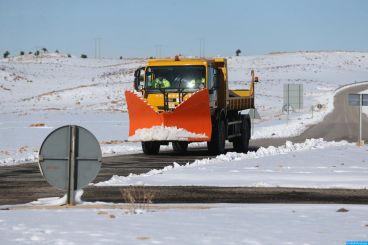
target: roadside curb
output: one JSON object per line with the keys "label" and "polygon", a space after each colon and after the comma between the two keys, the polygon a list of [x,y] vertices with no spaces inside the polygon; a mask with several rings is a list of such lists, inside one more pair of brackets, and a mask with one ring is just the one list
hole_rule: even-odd
{"label": "roadside curb", "polygon": [[[198,186],[108,186],[104,187],[86,187],[81,200],[91,202],[95,201],[110,202],[115,202],[120,203],[125,201],[121,193],[122,190],[128,190],[132,188],[140,188],[141,193],[147,193],[153,196],[152,202],[155,203],[309,203],[363,204],[368,204],[368,189],[327,189],[305,188],[260,187],[230,187]],[[139,196],[135,199],[139,203]]]}

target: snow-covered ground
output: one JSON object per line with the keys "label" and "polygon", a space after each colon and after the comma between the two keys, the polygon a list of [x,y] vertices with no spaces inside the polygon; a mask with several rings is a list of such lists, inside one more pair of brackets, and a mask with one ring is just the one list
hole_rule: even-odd
{"label": "snow-covered ground", "polygon": [[138,144],[124,143],[128,136],[128,120],[125,99],[123,95],[124,89],[132,87],[133,71],[144,63],[144,59],[108,60],[69,58],[62,54],[49,53],[41,54],[38,58],[28,55],[6,59],[0,59],[0,165],[9,165],[37,160],[39,147],[46,136],[53,130],[60,126],[68,124],[75,124],[85,127],[95,134],[102,145],[103,154],[138,152],[140,148]]}
{"label": "snow-covered ground", "polygon": [[[368,81],[368,53],[352,52],[299,52],[295,53],[279,53],[260,56],[238,57],[232,57],[228,60],[229,72],[229,79],[233,82],[231,87],[236,88],[242,88],[243,82],[235,82],[244,80],[244,76],[254,69],[261,82],[256,85],[255,103],[257,108],[260,112],[262,120],[256,124],[253,139],[260,138],[285,137],[297,135],[306,129],[308,125],[320,122],[328,112],[332,111],[333,107],[333,96],[336,89],[343,85],[349,84],[357,82]],[[304,109],[291,114],[288,123],[286,123],[286,114],[282,113],[283,99],[283,84],[288,83],[303,84],[304,88]],[[322,110],[315,109],[312,117],[311,107],[319,104],[323,106]]]}
{"label": "snow-covered ground", "polygon": [[[59,126],[72,123],[85,127],[95,134],[102,145],[104,154],[135,152],[141,151],[138,143],[125,143],[128,137],[128,120],[123,90],[132,87],[133,71],[145,63],[144,59],[125,59],[121,60],[68,58],[65,54],[48,53],[35,57],[28,55],[0,60],[0,166],[36,160],[41,143],[46,135]],[[256,56],[228,57],[230,88],[246,88],[248,84],[240,81],[249,81],[251,68],[255,70],[261,81],[256,86],[256,105],[262,117],[256,124],[253,138],[288,136],[298,134],[310,124],[320,121],[333,108],[332,100],[335,89],[345,84],[368,80],[368,53],[354,52],[299,52],[295,53],[284,53]],[[286,115],[282,113],[282,91],[284,83],[304,83],[304,109],[299,112],[291,114],[288,124],[286,124]],[[310,107],[321,103],[325,107],[311,115]]]}
{"label": "snow-covered ground", "polygon": [[312,188],[352,188],[359,189],[368,188],[367,178],[368,174],[368,146],[358,147],[351,143],[343,142],[328,142],[318,139],[294,144],[287,142],[285,146],[261,148],[256,151],[245,154],[232,152],[209,159],[198,160],[183,166],[175,163],[160,170],[151,170],[150,172],[138,175],[132,174],[126,177],[122,176],[114,176],[109,180],[94,185],[101,186],[115,186],[138,185],[167,186],[235,186],[258,187],[289,187]]}
{"label": "snow-covered ground", "polygon": [[317,205],[295,204],[213,204],[211,205],[163,205],[159,207],[152,205],[150,210],[136,215],[127,213],[127,210],[117,208],[109,209],[94,208],[90,209],[66,209],[16,210],[0,211],[0,243],[9,245],[14,244],[241,244],[256,245],[283,244],[287,245],[298,244],[308,244],[312,245],[325,244],[333,245],[344,244],[348,241],[368,241],[368,207],[364,205]]}

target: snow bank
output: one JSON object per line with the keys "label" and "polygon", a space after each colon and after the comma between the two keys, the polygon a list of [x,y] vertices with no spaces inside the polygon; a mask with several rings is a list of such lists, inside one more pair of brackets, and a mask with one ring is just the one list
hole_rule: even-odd
{"label": "snow bank", "polygon": [[[140,144],[135,143],[121,143],[123,144],[109,145],[101,145],[101,150],[104,157],[117,154],[121,155],[126,154],[130,154],[142,152],[142,149]],[[27,153],[22,157],[9,157],[1,159],[0,160],[0,167],[5,166],[11,166],[28,163],[33,163],[38,161],[38,152],[34,152],[32,153]]]}
{"label": "snow bank", "polygon": [[151,128],[138,129],[133,136],[131,136],[127,139],[130,141],[151,141],[156,140],[161,141],[168,140],[180,140],[184,141],[189,139],[187,138],[203,138],[207,140],[208,136],[204,134],[198,134],[190,132],[182,128],[173,127],[159,126],[155,126]]}
{"label": "snow bank", "polygon": [[[213,165],[217,165],[230,162],[262,158],[297,152],[308,151],[318,149],[323,149],[328,147],[352,145],[352,144],[345,141],[335,142],[328,142],[321,139],[308,139],[303,143],[294,143],[287,141],[285,145],[277,147],[271,146],[266,148],[260,147],[256,152],[249,152],[246,154],[242,153],[230,152],[223,154],[211,159],[207,159],[197,160],[192,163],[188,163],[185,165],[180,165],[174,162],[172,166],[168,166],[159,170],[155,169],[143,174],[138,175],[134,174],[131,174],[127,177],[115,175],[109,180],[95,184],[97,186],[118,186],[140,184],[144,181],[149,182],[149,177],[154,176],[161,176],[172,171],[181,170],[185,171],[192,168],[199,169]],[[221,182],[216,174],[212,180],[220,184]],[[202,173],[197,171],[195,178],[201,178]],[[191,185],[189,176],[185,175],[188,180],[187,184]],[[229,170],[223,173],[223,178],[227,173]],[[171,182],[166,182],[169,186]],[[171,183],[171,184],[175,185],[175,183]],[[184,177],[185,173],[183,173]]]}
{"label": "snow bank", "polygon": [[0,160],[0,167],[3,166],[11,166],[26,163],[34,162],[38,161],[38,153],[27,153],[27,155],[22,157],[8,157],[1,159]]}
{"label": "snow bank", "polygon": [[[29,203],[28,205],[38,205],[36,206],[42,205],[47,206],[51,206],[56,205],[54,206],[63,205],[67,203],[67,196],[66,194],[62,197],[54,197],[44,198],[40,198],[37,200]],[[75,193],[75,203],[78,204],[82,204],[83,202],[81,199],[82,196],[84,192],[83,190],[77,190]]]}
{"label": "snow bank", "polygon": [[142,152],[141,144],[133,143],[127,143],[129,142],[115,145],[101,145],[101,148],[103,156],[105,156],[117,154],[129,154]]}

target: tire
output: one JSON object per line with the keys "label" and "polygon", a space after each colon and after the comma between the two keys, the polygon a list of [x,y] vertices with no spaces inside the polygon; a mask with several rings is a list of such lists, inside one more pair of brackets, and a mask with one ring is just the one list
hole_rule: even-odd
{"label": "tire", "polygon": [[248,119],[244,117],[242,117],[241,132],[241,136],[235,138],[233,142],[233,146],[235,151],[241,153],[246,153],[248,152],[250,136],[250,123]]}
{"label": "tire", "polygon": [[149,141],[147,142],[142,142],[142,149],[144,153],[144,154],[151,155],[157,155],[159,153],[160,147],[160,143],[156,141]]}
{"label": "tire", "polygon": [[225,124],[224,120],[220,119],[216,120],[213,124],[211,141],[207,142],[207,144],[208,150],[210,154],[221,154],[225,153],[225,149],[226,131]]}
{"label": "tire", "polygon": [[183,153],[187,152],[189,142],[185,141],[178,141],[176,142],[172,142],[172,144],[174,152],[179,153]]}

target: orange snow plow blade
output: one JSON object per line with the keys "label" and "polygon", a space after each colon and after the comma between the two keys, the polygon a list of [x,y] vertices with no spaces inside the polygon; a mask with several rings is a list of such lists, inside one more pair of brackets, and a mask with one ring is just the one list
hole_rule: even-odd
{"label": "orange snow plow blade", "polygon": [[211,118],[209,106],[209,97],[207,88],[195,93],[179,105],[172,111],[164,112],[155,112],[152,107],[134,93],[129,91],[125,91],[125,95],[128,109],[130,123],[129,134],[130,137],[134,136],[139,129],[149,129],[155,126],[161,126],[167,128],[171,128],[175,127],[180,130],[183,129],[188,132],[188,137],[174,139],[172,138],[166,140],[171,141],[177,140],[196,141],[210,141],[212,130]]}

